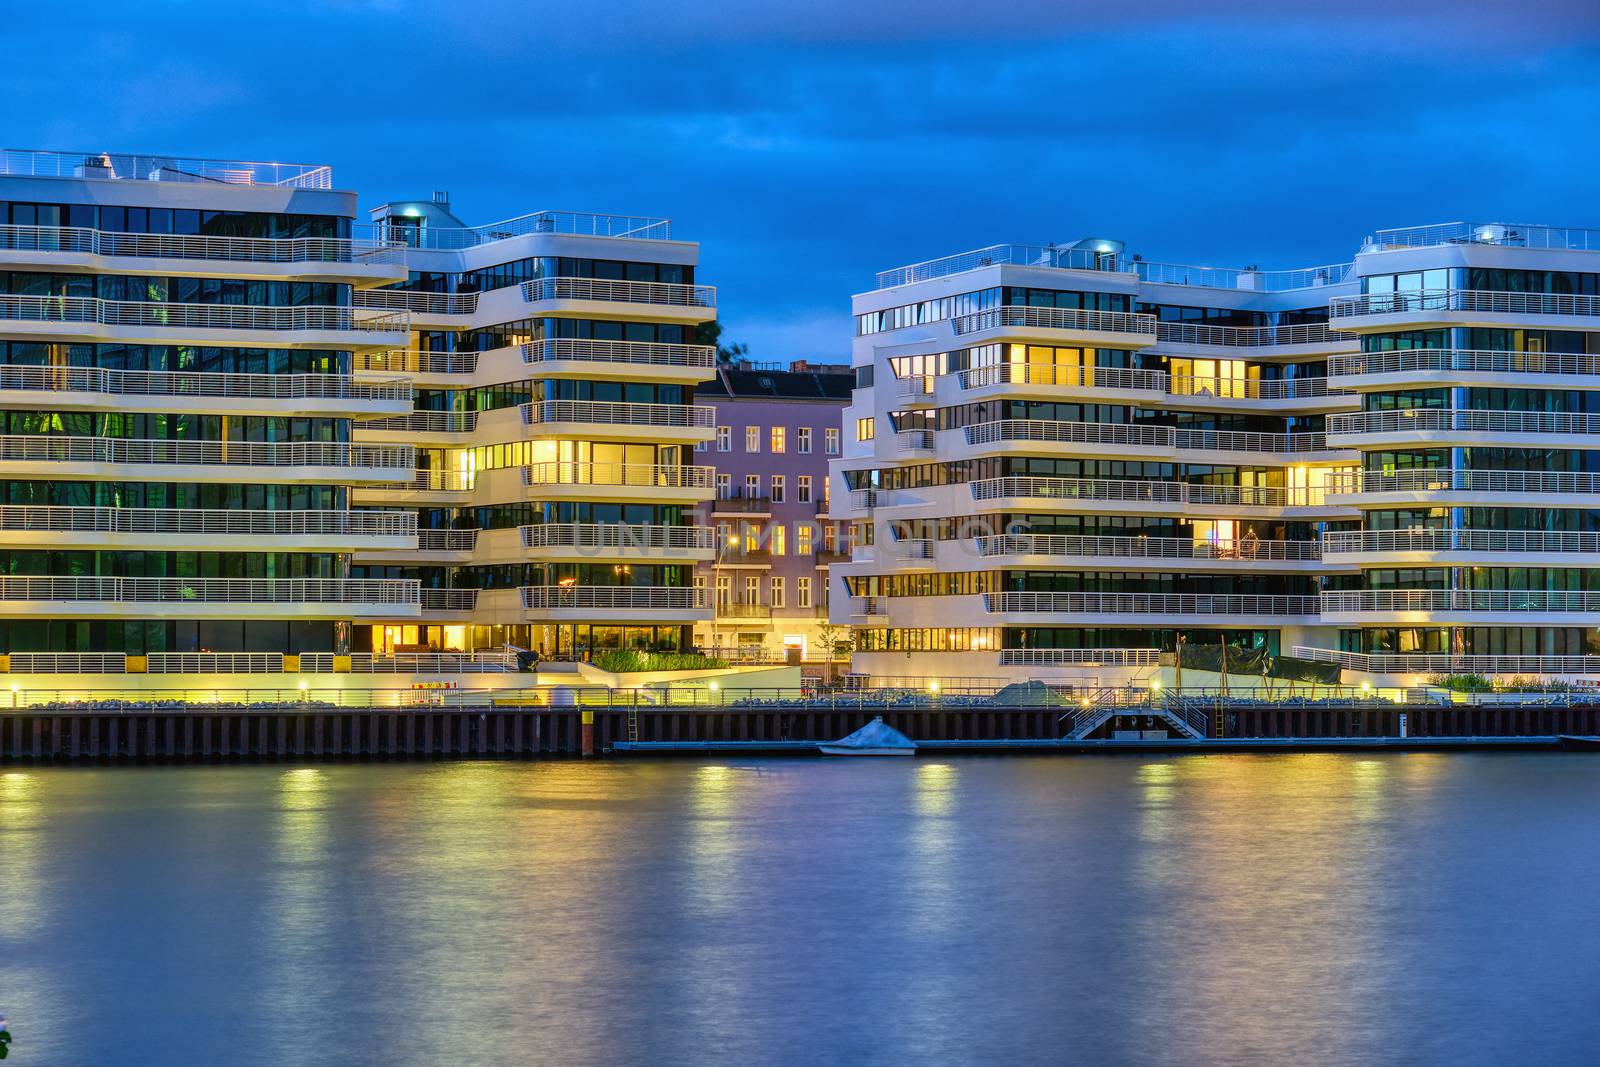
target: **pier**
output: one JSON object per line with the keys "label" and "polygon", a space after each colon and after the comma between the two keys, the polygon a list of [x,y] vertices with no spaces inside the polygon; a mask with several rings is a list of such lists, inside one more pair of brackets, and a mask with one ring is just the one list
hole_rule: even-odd
{"label": "pier", "polygon": [[194,705],[184,707],[99,709],[91,706],[27,707],[0,713],[0,763],[110,763],[284,760],[594,757],[652,752],[803,752],[819,741],[843,737],[877,715],[931,752],[1083,752],[1131,750],[1252,751],[1323,748],[1514,747],[1554,743],[1559,735],[1600,735],[1600,704],[1535,705],[1495,704],[1312,707],[1272,705],[1219,705],[1202,738],[1162,737],[1163,718],[1135,708],[1106,718],[1093,737],[1072,738],[1061,709],[1034,707],[941,707],[931,703],[907,707],[838,705],[531,706],[475,705],[390,708]]}

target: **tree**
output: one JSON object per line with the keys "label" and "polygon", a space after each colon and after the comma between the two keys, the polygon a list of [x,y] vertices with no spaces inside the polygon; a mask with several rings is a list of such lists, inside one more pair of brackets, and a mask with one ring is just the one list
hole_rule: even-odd
{"label": "tree", "polygon": [[741,343],[723,344],[723,327],[718,319],[698,325],[696,340],[698,344],[715,346],[718,365],[731,365],[748,356],[748,345]]}

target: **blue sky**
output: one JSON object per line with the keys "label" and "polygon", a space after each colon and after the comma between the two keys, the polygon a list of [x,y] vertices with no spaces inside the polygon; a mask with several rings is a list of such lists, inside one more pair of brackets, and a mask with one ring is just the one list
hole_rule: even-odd
{"label": "blue sky", "polygon": [[680,236],[702,241],[702,279],[718,285],[727,332],[761,359],[843,358],[849,350],[848,301],[879,269],[995,242],[1118,237],[1150,259],[1283,268],[1344,259],[1371,229],[1465,218],[1600,225],[1600,2],[1239,3],[900,0],[546,3],[234,0],[227,4],[139,3],[8,6],[2,40],[9,145],[326,162],[364,204],[447,189],[467,222],[484,222],[544,207],[672,216]]}

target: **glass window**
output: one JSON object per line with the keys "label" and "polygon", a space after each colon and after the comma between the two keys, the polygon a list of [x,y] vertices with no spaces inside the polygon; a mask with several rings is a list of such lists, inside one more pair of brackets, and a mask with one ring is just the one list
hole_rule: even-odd
{"label": "glass window", "polygon": [[797,578],[796,584],[797,600],[797,606],[801,608],[809,608],[813,606],[812,599],[812,578],[803,576]]}
{"label": "glass window", "polygon": [[784,608],[786,604],[786,595],[785,590],[786,580],[782,577],[772,577],[770,586],[771,606],[775,608]]}
{"label": "glass window", "polygon": [[727,453],[731,452],[731,426],[718,426],[716,430],[716,437],[717,451],[721,453]]}
{"label": "glass window", "polygon": [[786,450],[786,428],[781,426],[772,426],[770,433],[770,451],[774,454],[783,454]]}
{"label": "glass window", "polygon": [[835,456],[839,455],[840,445],[840,432],[838,428],[827,428],[825,431],[825,454],[831,456]]}
{"label": "glass window", "polygon": [[745,430],[745,451],[752,454],[761,452],[761,435],[759,426],[747,426]]}
{"label": "glass window", "polygon": [[797,502],[804,503],[812,503],[812,477],[808,475],[801,475],[797,477]]}
{"label": "glass window", "polygon": [[783,503],[785,498],[786,480],[785,476],[781,475],[771,475],[771,499],[773,503]]}
{"label": "glass window", "polygon": [[797,452],[800,454],[810,454],[812,450],[812,429],[809,427],[801,427],[797,429]]}

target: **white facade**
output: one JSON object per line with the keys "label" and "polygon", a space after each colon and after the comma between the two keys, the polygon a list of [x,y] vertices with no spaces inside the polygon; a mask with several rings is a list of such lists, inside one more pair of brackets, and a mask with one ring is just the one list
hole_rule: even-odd
{"label": "white facade", "polygon": [[857,391],[845,417],[845,456],[834,464],[833,516],[858,524],[853,562],[834,568],[834,620],[858,628],[857,670],[878,676],[996,681],[1055,676],[1114,685],[1151,678],[1177,647],[1231,646],[1333,663],[1375,675],[1600,673],[1600,494],[1594,430],[1600,427],[1600,232],[1532,226],[1454,225],[1378,232],[1350,262],[1293,271],[1230,270],[1146,262],[1105,240],[1066,246],[998,246],[883,273],[875,290],[855,297]]}

